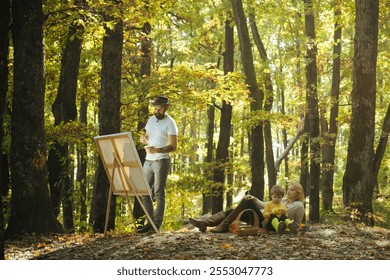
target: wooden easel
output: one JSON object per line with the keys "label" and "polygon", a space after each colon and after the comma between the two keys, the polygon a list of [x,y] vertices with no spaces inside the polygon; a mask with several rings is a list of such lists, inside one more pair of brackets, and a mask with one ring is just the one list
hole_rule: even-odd
{"label": "wooden easel", "polygon": [[[113,166],[112,175],[110,179],[110,189],[108,198],[106,216],[105,220],[104,233],[104,237],[107,237],[107,232],[110,210],[112,194],[114,193],[113,185],[113,181],[115,177],[115,171],[120,172],[124,175],[120,177],[123,187],[124,185],[125,194],[130,211],[132,220],[136,229],[136,222],[133,213],[133,209],[130,203],[130,199],[128,193],[133,192],[135,197],[138,201],[145,214],[147,219],[152,226],[156,233],[159,233],[159,229],[156,226],[154,222],[151,218],[143,203],[141,198],[138,194],[136,190],[131,187],[130,181],[124,170],[124,166],[122,162],[120,162],[118,155],[114,152],[113,154],[114,158],[114,162]],[[126,163],[131,165],[137,163]],[[125,178],[125,181],[122,179]]]}
{"label": "wooden easel", "polygon": [[94,137],[103,164],[110,183],[110,188],[108,197],[105,221],[104,230],[104,236],[107,237],[107,233],[109,217],[111,205],[111,200],[113,194],[126,196],[127,201],[134,227],[136,228],[136,222],[133,213],[133,208],[130,202],[130,196],[135,196],[145,214],[147,219],[156,233],[159,233],[159,231],[146,209],[141,197],[143,195],[151,195],[151,191],[148,183],[143,173],[142,165],[137,152],[133,141],[129,132],[98,136]]}

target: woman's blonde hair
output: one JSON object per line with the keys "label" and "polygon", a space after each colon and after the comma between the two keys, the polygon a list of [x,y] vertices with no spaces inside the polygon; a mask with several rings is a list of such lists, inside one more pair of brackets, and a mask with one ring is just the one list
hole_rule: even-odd
{"label": "woman's blonde hair", "polygon": [[289,184],[289,188],[290,187],[295,191],[296,191],[298,199],[299,200],[302,202],[304,202],[305,199],[304,192],[303,188],[300,183],[296,182],[292,182]]}

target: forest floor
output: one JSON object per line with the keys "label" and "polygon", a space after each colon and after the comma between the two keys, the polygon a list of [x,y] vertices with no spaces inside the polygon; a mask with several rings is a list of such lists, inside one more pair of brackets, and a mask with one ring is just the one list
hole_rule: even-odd
{"label": "forest floor", "polygon": [[368,227],[357,225],[345,225],[316,224],[311,226],[310,231],[301,231],[296,234],[285,233],[281,234],[270,232],[259,231],[258,236],[239,236],[229,233],[222,234],[202,233],[195,229],[187,226],[177,231],[166,231],[159,234],[117,234],[110,232],[106,238],[101,234],[90,234],[54,235],[47,237],[32,235],[6,241],[5,246],[6,259],[11,260],[126,260],[254,260],[262,259],[267,260],[390,260],[390,230],[376,227]]}

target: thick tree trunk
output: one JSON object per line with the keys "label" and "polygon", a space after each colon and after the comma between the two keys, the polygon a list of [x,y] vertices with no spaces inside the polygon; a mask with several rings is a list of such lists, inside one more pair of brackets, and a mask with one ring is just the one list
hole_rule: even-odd
{"label": "thick tree trunk", "polygon": [[3,176],[8,174],[8,165],[5,166],[4,164],[3,158],[8,158],[4,155],[3,157],[1,147],[3,146],[4,130],[4,116],[6,109],[6,98],[8,90],[8,67],[9,45],[9,37],[10,11],[10,0],[2,0],[0,3],[0,159],[0,207],[0,260],[4,260],[4,227],[3,204],[3,200],[2,196],[6,194],[8,189],[8,176]]}
{"label": "thick tree trunk", "polygon": [[310,170],[309,172],[310,204],[309,217],[312,222],[318,222],[320,217],[319,198],[320,176],[320,157],[319,124],[318,96],[317,91],[317,71],[316,58],[317,48],[315,42],[316,38],[315,33],[315,24],[313,6],[312,0],[304,0],[305,8],[305,25],[306,35],[309,42],[307,43],[306,64],[306,98],[309,140],[309,156],[310,154],[309,163]]}
{"label": "thick tree trunk", "polygon": [[45,89],[43,43],[43,13],[41,0],[12,1],[12,13],[13,21],[12,34],[14,49],[14,88],[12,106],[11,137],[11,160],[12,204],[11,215],[6,233],[12,235],[24,232],[49,233],[61,231],[61,226],[57,223],[49,194],[46,158],[46,143],[44,127],[44,101]]}
{"label": "thick tree trunk", "polygon": [[[8,90],[8,67],[9,45],[9,35],[10,13],[10,0],[3,0],[0,4],[0,78],[0,139],[0,147],[2,147],[3,140],[4,134],[4,117],[6,110],[6,98]],[[0,171],[2,167],[0,162]],[[0,155],[2,152],[0,149]]]}
{"label": "thick tree trunk", "polygon": [[[113,29],[105,27],[106,34],[103,40],[102,72],[101,75],[101,92],[99,98],[99,134],[102,135],[117,133],[120,131],[120,117],[121,95],[121,73],[123,41],[123,23],[121,19],[115,19],[109,16],[105,15],[105,20],[110,21],[115,20],[116,23]],[[95,175],[96,179],[93,196],[93,228],[95,232],[104,232],[104,229],[108,196],[110,189],[109,181],[100,158],[99,157],[98,169]],[[108,230],[115,229],[115,197],[113,194],[108,225]]]}
{"label": "thick tree trunk", "polygon": [[343,183],[344,205],[358,211],[362,215],[364,220],[370,223],[373,222],[368,213],[372,213],[372,198],[374,186],[374,176],[373,172],[374,152],[375,120],[376,98],[376,75],[378,32],[379,0],[356,0],[356,14],[354,47],[353,75],[352,104],[352,111],[346,170],[343,179]]}
{"label": "thick tree trunk", "polygon": [[[57,126],[68,123],[75,120],[77,116],[76,100],[77,84],[80,61],[80,56],[82,44],[82,35],[84,31],[84,27],[75,20],[73,24],[69,27],[66,45],[62,54],[60,79],[58,91],[56,98],[52,106],[52,110],[55,120],[54,125]],[[69,143],[60,139],[56,139],[49,151],[48,163],[49,181],[52,201],[56,217],[59,215],[61,202],[67,202],[63,205],[66,210],[69,206],[71,209],[63,213],[64,224],[65,228],[68,232],[74,232],[72,209],[71,203],[69,203],[69,198],[72,194],[72,189],[73,183],[71,179],[72,165],[72,160],[69,154]]]}
{"label": "thick tree trunk", "polygon": [[[257,87],[256,73],[254,66],[250,39],[245,15],[242,2],[241,0],[231,0],[235,22],[236,22],[240,46],[241,60],[249,91],[249,97],[254,100],[251,103],[251,111],[254,112],[262,110],[264,95],[263,91]],[[251,137],[250,141],[251,145],[250,159],[251,163],[252,183],[250,193],[260,199],[263,199],[264,195],[264,151],[263,128],[263,124],[261,122],[251,129]]]}
{"label": "thick tree trunk", "polygon": [[[323,159],[322,164],[322,179],[321,184],[323,208],[326,211],[333,211],[332,207],[333,195],[333,183],[335,168],[334,170],[335,162],[335,152],[338,129],[337,120],[339,103],[340,81],[341,79],[340,74],[341,58],[340,60],[341,52],[341,43],[342,29],[338,22],[341,12],[339,3],[337,3],[335,9],[335,20],[336,20],[334,33],[333,62],[331,98],[331,109],[329,121],[329,130],[323,132],[324,143],[322,149],[322,155]],[[326,123],[326,130],[328,126]]]}

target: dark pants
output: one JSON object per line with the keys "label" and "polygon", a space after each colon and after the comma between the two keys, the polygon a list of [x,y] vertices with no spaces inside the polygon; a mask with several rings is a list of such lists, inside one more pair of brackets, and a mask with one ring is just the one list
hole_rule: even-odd
{"label": "dark pants", "polygon": [[[251,209],[256,212],[259,218],[259,227],[261,227],[261,225],[264,220],[264,219],[263,215],[258,206],[254,201],[255,200],[247,200],[243,199],[239,204],[237,207],[237,208],[244,209]],[[254,219],[253,214],[251,211],[247,211],[243,213],[240,220],[246,223],[253,223]]]}

